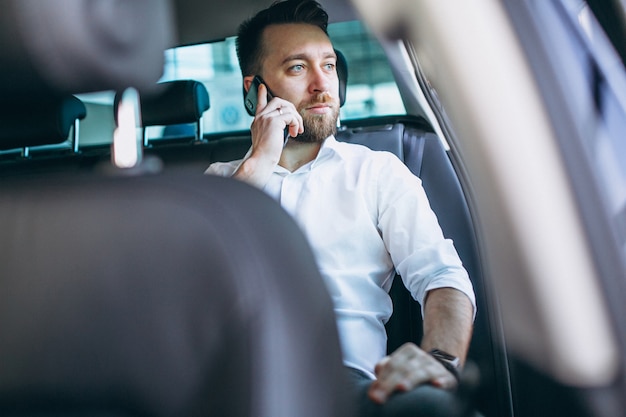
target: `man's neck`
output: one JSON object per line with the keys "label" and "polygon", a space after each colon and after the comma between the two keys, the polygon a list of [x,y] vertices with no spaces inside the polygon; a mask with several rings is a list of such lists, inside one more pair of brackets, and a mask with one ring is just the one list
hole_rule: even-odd
{"label": "man's neck", "polygon": [[283,150],[278,164],[292,173],[304,165],[316,158],[323,143],[306,143],[289,140]]}

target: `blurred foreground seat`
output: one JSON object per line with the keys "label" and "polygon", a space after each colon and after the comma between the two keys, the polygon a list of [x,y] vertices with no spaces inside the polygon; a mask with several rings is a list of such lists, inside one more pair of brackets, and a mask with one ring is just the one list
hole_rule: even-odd
{"label": "blurred foreground seat", "polygon": [[[194,175],[129,175],[107,176],[92,171],[76,175],[30,172],[5,178],[0,184],[0,389],[0,416],[191,416],[344,417],[349,415],[341,399],[343,370],[332,305],[313,258],[312,252],[299,228],[276,202],[260,191],[236,180],[205,176],[200,171]],[[40,112],[32,112],[27,105],[21,117],[25,128],[0,133],[13,146],[31,146],[35,127],[37,144],[55,143],[60,139],[55,123],[42,123]],[[63,106],[50,106],[52,112],[63,112]]]}
{"label": "blurred foreground seat", "polygon": [[38,92],[45,90],[66,94],[72,94],[113,89],[120,90],[128,86],[146,88],[153,87],[162,74],[164,61],[163,51],[172,46],[175,30],[169,0],[128,1],[59,0],[51,1],[29,0],[0,0],[0,92],[3,96]]}
{"label": "blurred foreground seat", "polygon": [[296,225],[273,201],[260,192],[234,180],[199,175],[194,178],[165,176],[15,179],[0,184],[0,342],[0,416],[96,415],[187,416],[195,415],[292,417],[349,416],[340,401],[342,367],[332,308],[308,246]]}

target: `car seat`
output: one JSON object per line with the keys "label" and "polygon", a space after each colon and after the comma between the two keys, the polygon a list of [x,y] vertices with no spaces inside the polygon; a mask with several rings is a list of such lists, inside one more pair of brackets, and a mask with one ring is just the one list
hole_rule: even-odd
{"label": "car seat", "polygon": [[[232,416],[350,416],[341,396],[343,369],[330,298],[317,271],[310,248],[296,225],[277,203],[258,190],[234,180],[201,175],[159,175],[107,176],[95,171],[87,173],[26,173],[5,178],[0,185],[0,406],[1,416],[133,416],[227,415]],[[55,142],[60,137],[54,124],[41,122],[39,111],[29,111],[25,106],[24,128],[0,133],[13,146],[32,146],[30,125],[36,127],[43,137]],[[52,119],[62,113],[63,106],[51,106]],[[42,97],[33,97],[33,107]]]}

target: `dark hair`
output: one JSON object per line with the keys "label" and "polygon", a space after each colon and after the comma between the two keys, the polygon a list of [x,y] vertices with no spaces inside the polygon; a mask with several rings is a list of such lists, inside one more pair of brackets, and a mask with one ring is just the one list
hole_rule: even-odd
{"label": "dark hair", "polygon": [[326,12],[316,0],[287,0],[274,2],[270,7],[259,12],[253,17],[242,23],[239,27],[237,41],[237,54],[243,76],[259,74],[261,68],[262,48],[262,34],[267,26],[276,24],[303,23],[314,25],[320,28],[327,34],[328,16]]}

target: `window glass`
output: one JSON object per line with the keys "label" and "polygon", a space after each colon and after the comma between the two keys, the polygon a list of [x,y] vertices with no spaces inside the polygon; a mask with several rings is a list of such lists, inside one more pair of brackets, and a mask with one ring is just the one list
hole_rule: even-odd
{"label": "window glass", "polygon": [[[619,255],[623,264],[622,269],[626,264],[626,134],[626,71],[611,43],[585,0],[561,0],[550,2],[533,2],[528,5],[535,22],[541,42],[527,42],[527,47],[535,59],[538,81],[544,91],[547,108],[550,113],[560,141],[565,163],[573,179],[573,186],[594,246],[602,249],[597,251],[601,270],[609,271]],[[545,54],[534,54],[536,44],[545,49]],[[551,70],[552,74],[543,79],[543,74],[550,74],[546,69]],[[607,276],[614,274],[618,267],[614,268]]]}
{"label": "window glass", "polygon": [[[249,129],[252,119],[246,112],[243,103],[242,79],[236,55],[234,36],[221,42],[180,47],[166,51],[166,63],[163,81],[178,79],[193,79],[204,83],[210,95],[211,107],[203,116],[203,129],[205,133],[236,131]],[[330,24],[329,33],[335,47],[345,55],[349,70],[347,100],[341,111],[341,119],[353,119],[374,116],[406,113],[397,87],[383,51],[377,41],[368,33],[359,21]],[[163,137],[163,130],[151,129],[149,137]]]}
{"label": "window glass", "polygon": [[383,49],[377,41],[359,21],[334,24],[329,26],[329,34],[335,48],[343,53],[348,63],[348,78],[347,99],[342,109],[341,118],[346,119],[353,119],[376,116],[396,114],[405,114],[406,111]]}
{"label": "window glass", "polygon": [[[166,51],[166,61],[164,74],[162,81],[181,79],[192,79],[204,83],[209,93],[211,108],[203,115],[203,129],[205,133],[232,131],[248,129],[251,121],[243,106],[242,80],[235,51],[235,38],[229,38],[224,41],[220,42],[174,48]],[[154,135],[158,136],[159,132],[154,131]]]}
{"label": "window glass", "polygon": [[591,133],[588,142],[584,144],[591,161],[610,213],[612,213],[614,230],[624,253],[626,254],[626,133],[626,73],[623,66],[611,44],[586,2],[581,0],[561,0],[574,30],[580,35],[579,44],[581,67],[586,68],[588,95],[593,107],[595,117],[589,124]]}

